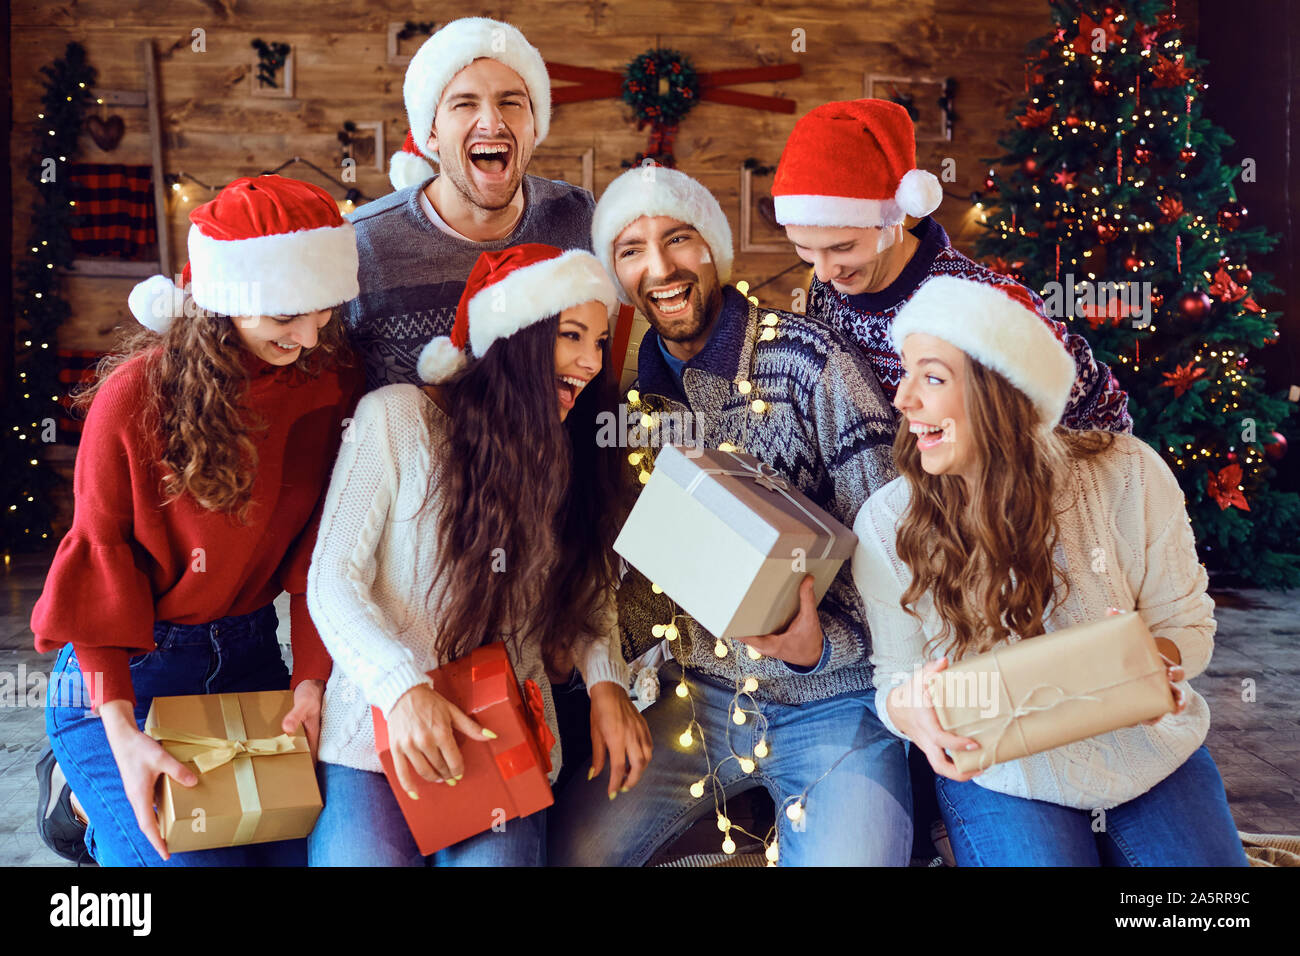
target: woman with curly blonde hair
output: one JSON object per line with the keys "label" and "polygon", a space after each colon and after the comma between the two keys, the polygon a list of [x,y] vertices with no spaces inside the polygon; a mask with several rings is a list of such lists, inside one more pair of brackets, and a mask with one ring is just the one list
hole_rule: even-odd
{"label": "woman with curly blonde hair", "polygon": [[[314,747],[329,660],[305,610],[306,573],[320,506],[347,415],[359,397],[363,378],[350,362],[337,310],[358,291],[354,232],[327,193],[315,186],[275,176],[238,179],[192,213],[183,291],[160,275],[135,287],[128,302],[143,326],[101,367],[98,382],[79,399],[89,407],[75,468],[73,523],[58,549],[31,620],[37,651],[58,651],[45,716],[52,752],[86,819],[85,848],[101,865],[306,864],[304,840],[169,855],[155,822],[154,789],[161,774],[190,787],[196,776],[141,730],[153,697],[294,688],[294,706],[283,722],[287,733],[303,725]],[[279,652],[274,598],[285,589],[292,593],[293,682]],[[50,802],[53,759],[38,770],[45,804]]]}
{"label": "woman with curly blonde hair", "polygon": [[[958,865],[1246,865],[1218,771],[1204,743],[1210,722],[1207,702],[1186,682],[1206,669],[1216,623],[1178,483],[1158,453],[1131,435],[1070,431],[1058,426],[1076,376],[1073,361],[1021,288],[940,276],[927,282],[900,312],[891,331],[905,371],[894,403],[906,418],[894,445],[899,477],[872,496],[859,512],[853,574],[868,609],[879,714],[891,731],[922,749],[935,773],[936,794]],[[1137,610],[1165,658],[1176,708],[1162,717],[969,773],[958,772],[950,754],[979,744],[942,730],[925,682],[950,662],[1101,617],[1114,609]]]}

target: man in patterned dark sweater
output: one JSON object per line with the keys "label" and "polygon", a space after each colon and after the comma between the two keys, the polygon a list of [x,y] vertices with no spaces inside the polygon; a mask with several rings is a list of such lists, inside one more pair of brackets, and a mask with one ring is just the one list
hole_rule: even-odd
{"label": "man in patterned dark sweater", "polygon": [[[929,216],[943,198],[941,186],[932,174],[914,168],[915,146],[912,122],[903,107],[885,100],[868,99],[825,104],[799,119],[783,151],[773,186],[776,215],[801,258],[815,266],[806,312],[860,345],[891,401],[901,378],[901,362],[891,343],[890,329],[896,314],[926,280],[943,274],[995,285],[1015,285],[1014,280],[977,263],[953,248],[943,228]],[[1132,432],[1126,396],[1107,366],[1096,361],[1086,340],[1046,314],[1041,297],[1029,290],[1036,312],[1051,326],[1075,362],[1078,374],[1062,424],[1072,428]],[[916,224],[905,230],[907,216]]]}
{"label": "man in patterned dark sweater", "polygon": [[[680,638],[671,642],[675,659],[659,666],[660,699],[645,712],[657,749],[640,782],[611,804],[599,783],[574,779],[551,812],[553,863],[637,866],[714,807],[714,799],[691,796],[692,785],[703,780],[712,798],[764,785],[777,804],[779,860],[783,864],[906,865],[911,847],[911,810],[905,751],[885,735],[874,710],[865,611],[846,564],[818,607],[808,579],[804,582],[801,610],[782,633],[720,643],[693,620],[678,616]],[[869,495],[894,478],[891,449],[897,418],[854,345],[807,317],[761,309],[727,283],[733,257],[729,225],[716,200],[698,183],[676,170],[641,167],[616,178],[596,205],[592,248],[605,262],[624,300],[638,306],[652,326],[641,343],[633,408],[659,414],[658,440],[745,451],[770,465],[841,522],[849,525]],[[673,620],[673,605],[631,569],[618,588],[620,623],[633,654],[654,643],[651,628]],[[704,740],[682,747],[679,737],[690,725]],[[672,692],[684,679],[689,695]],[[744,727],[733,721],[743,707]]]}

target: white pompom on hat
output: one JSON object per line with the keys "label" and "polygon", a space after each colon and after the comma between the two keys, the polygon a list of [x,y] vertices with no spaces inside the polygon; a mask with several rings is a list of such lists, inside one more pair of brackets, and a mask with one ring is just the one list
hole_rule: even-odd
{"label": "white pompom on hat", "polygon": [[584,250],[564,251],[546,244],[532,243],[481,253],[470,273],[460,299],[450,336],[437,336],[422,349],[416,368],[422,380],[434,384],[448,380],[468,365],[471,359],[482,357],[493,343],[572,307],[596,300],[604,305],[612,335],[618,302],[614,286],[598,259]]}
{"label": "white pompom on hat", "polygon": [[[427,141],[432,131],[438,105],[447,86],[458,73],[477,59],[488,58],[496,60],[518,73],[525,85],[531,104],[535,130],[535,144],[540,144],[548,135],[551,116],[551,93],[549,76],[542,56],[513,25],[483,17],[468,17],[451,21],[428,38],[412,57],[405,73],[403,95],[408,118],[408,139],[417,155],[438,163],[438,153],[427,149]],[[396,188],[417,183],[432,175],[432,166],[427,174],[402,155],[410,152],[404,148],[393,155],[390,165],[390,179]]]}
{"label": "white pompom on hat", "polygon": [[186,311],[187,296],[197,308],[228,316],[299,315],[337,306],[359,295],[357,252],[354,227],[341,216],[336,201],[324,190],[312,184],[274,175],[236,178],[213,199],[190,212],[191,225],[187,240],[189,258],[178,284],[159,274],[136,285],[127,298],[132,315],[143,325],[161,334]]}
{"label": "white pompom on hat", "polygon": [[798,120],[783,150],[774,179],[772,191],[776,219],[782,225],[867,228],[897,226],[907,217],[921,218],[935,212],[943,199],[942,185],[932,173],[915,168],[915,136],[912,120],[903,106],[886,100],[863,99],[822,104]]}
{"label": "white pompom on hat", "polygon": [[930,334],[954,346],[984,366],[998,372],[1032,401],[1044,427],[1053,428],[1064,414],[1077,374],[1076,365],[1053,327],[1038,312],[1028,289],[1016,283],[1002,285],[942,275],[926,280],[900,310],[892,324],[891,333],[894,349],[901,355],[906,338],[913,333]]}
{"label": "white pompom on hat", "polygon": [[644,216],[652,217],[667,216],[693,226],[708,245],[721,283],[726,283],[730,278],[734,257],[731,227],[717,199],[699,182],[677,170],[655,165],[644,165],[627,170],[611,182],[602,195],[593,213],[592,232],[593,249],[614,282],[620,300],[626,304],[633,304],[617,280],[613,260],[613,246],[618,237],[631,223]]}
{"label": "white pompom on hat", "polygon": [[419,185],[427,181],[435,175],[434,166],[423,155],[415,145],[409,130],[401,149],[391,156],[389,171],[389,179],[395,190],[400,190],[409,186]]}

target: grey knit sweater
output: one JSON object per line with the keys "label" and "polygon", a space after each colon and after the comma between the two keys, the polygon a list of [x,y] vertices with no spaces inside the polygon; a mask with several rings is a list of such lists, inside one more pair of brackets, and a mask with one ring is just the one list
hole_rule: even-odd
{"label": "grey knit sweater", "polygon": [[[642,404],[662,414],[660,444],[675,441],[715,448],[725,441],[769,464],[843,524],[851,527],[866,498],[896,477],[891,451],[898,420],[859,349],[838,333],[805,316],[779,312],[775,339],[760,341],[761,319],[771,311],[753,306],[736,290],[725,286],[722,313],[704,349],[684,365],[681,384],[663,359],[655,332],[647,332],[639,350],[637,387]],[[760,680],[755,698],[795,705],[872,687],[865,608],[846,562],[818,608],[825,641],[821,660],[812,669],[795,667],[769,657],[754,661],[734,652],[719,660],[714,653],[715,638],[691,619],[677,641],[672,642],[674,655],[694,673],[730,689],[749,675]],[[644,575],[629,569],[617,592],[625,656],[636,656],[654,643],[650,627],[670,621],[674,609],[665,594],[655,595]],[[752,393],[742,396],[734,384],[742,378],[751,381]],[[759,415],[750,409],[755,397],[771,406]],[[694,435],[683,433],[685,423],[693,427]]]}
{"label": "grey knit sweater", "polygon": [[418,195],[427,183],[400,190],[363,206],[347,217],[355,226],[359,257],[360,296],[344,305],[343,317],[351,343],[364,360],[368,391],[393,383],[423,384],[415,371],[421,350],[435,336],[449,334],[469,272],[481,253],[530,242],[545,243],[563,249],[591,249],[592,196],[580,187],[527,175],[523,181],[525,209],[515,229],[504,239],[478,243],[442,232],[425,214]]}

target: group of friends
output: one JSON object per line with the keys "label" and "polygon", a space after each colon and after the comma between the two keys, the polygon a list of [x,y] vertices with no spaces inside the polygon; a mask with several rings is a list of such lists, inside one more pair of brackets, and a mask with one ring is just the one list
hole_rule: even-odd
{"label": "group of friends", "polygon": [[[733,238],[719,203],[701,183],[674,168],[632,167],[600,195],[526,172],[550,125],[550,87],[542,57],[512,25],[470,17],[438,29],[411,59],[403,90],[412,135],[391,166],[396,191],[344,217],[323,189],[272,175],[238,179],[192,213],[184,279],[142,282],[129,299],[140,324],[81,399],[88,410],[75,470],[75,513],[31,618],[38,651],[56,652],[46,719],[51,751],[40,763],[42,833],[66,855],[114,865],[641,865],[716,806],[691,786],[706,777],[727,797],[761,785],[779,805],[800,794],[799,815],[777,814],[776,857],[781,865],[907,865],[914,842],[909,747],[924,754],[958,865],[1246,865],[1218,772],[1205,746],[1209,708],[1188,682],[1206,669],[1216,624],[1179,486],[1161,457],[1132,435],[1126,397],[1107,368],[1028,289],[962,255],[932,216],[943,194],[935,177],[916,168],[912,121],[898,104],[871,99],[823,104],[796,122],[773,181],[776,219],[814,274],[804,313],[761,308],[732,284]],[[692,427],[691,442],[753,454],[859,537],[857,549],[818,604],[806,579],[798,612],[783,631],[720,644],[612,550],[638,488],[626,443],[599,440],[600,422],[623,401]],[[974,772],[958,773],[950,754],[979,745],[941,728],[925,681],[954,660],[1105,616],[1137,609],[1164,655],[1176,708],[1161,718]],[[187,787],[197,778],[142,729],[154,696],[290,689],[286,732],[304,728],[317,759],[323,810],[308,839],[169,854],[158,830],[153,795],[162,774]],[[371,707],[385,715],[399,785],[463,782],[462,742],[493,734],[435,690],[427,672],[500,639],[520,682],[535,681],[552,735],[553,806],[423,857],[416,848],[376,753]],[[621,396],[610,343],[619,304],[632,304],[647,320],[632,395]],[[640,711],[628,693],[631,660],[652,660],[660,699]],[[274,598],[290,594],[292,675],[277,644]],[[236,313],[232,289],[254,290],[258,315]],[[663,655],[655,627],[672,620],[682,632]],[[678,736],[697,726],[715,763]]]}

